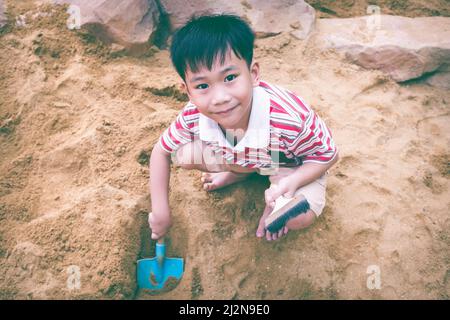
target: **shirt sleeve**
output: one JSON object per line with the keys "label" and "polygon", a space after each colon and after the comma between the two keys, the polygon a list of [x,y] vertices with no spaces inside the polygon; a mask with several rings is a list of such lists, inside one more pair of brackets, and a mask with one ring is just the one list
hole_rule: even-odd
{"label": "shirt sleeve", "polygon": [[337,153],[337,149],[329,129],[320,117],[311,109],[305,120],[299,128],[298,134],[291,141],[287,142],[287,149],[289,154],[297,158],[301,158],[303,163],[312,162],[326,164],[333,160]]}
{"label": "shirt sleeve", "polygon": [[198,120],[198,110],[189,110],[188,108],[184,108],[177,116],[176,120],[164,131],[159,140],[159,143],[163,150],[169,153],[172,153],[179,149],[183,145],[193,141],[195,136],[193,129],[195,126],[195,118],[196,114]]}

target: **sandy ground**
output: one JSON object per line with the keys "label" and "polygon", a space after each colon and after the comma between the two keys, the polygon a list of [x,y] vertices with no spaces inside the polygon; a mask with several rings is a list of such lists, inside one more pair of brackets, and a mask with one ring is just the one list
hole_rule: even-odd
{"label": "sandy ground", "polygon": [[[136,291],[136,259],[155,255],[146,222],[150,202],[148,191],[148,156],[155,141],[185,103],[183,95],[174,87],[178,80],[171,68],[167,51],[154,50],[145,57],[133,58],[114,54],[85,33],[66,31],[64,15],[57,11],[30,22],[25,29],[12,28],[0,35],[0,299],[222,299],[412,299],[448,299],[450,292],[449,249],[450,93],[418,82],[397,84],[376,71],[369,71],[343,61],[334,52],[318,53],[312,42],[307,46],[286,35],[258,40],[255,55],[261,64],[263,79],[287,87],[305,98],[328,124],[340,149],[341,161],[330,171],[326,210],[313,226],[303,232],[290,232],[282,241],[268,242],[255,238],[256,227],[264,206],[263,193],[268,184],[266,178],[256,176],[246,182],[209,194],[201,190],[200,173],[173,168],[170,199],[175,223],[169,235],[168,256],[185,258],[185,272],[182,280],[175,290],[154,297]],[[380,269],[381,288],[373,289],[367,286],[373,266]],[[34,9],[29,0],[10,9],[20,13]]]}
{"label": "sandy ground", "polygon": [[308,0],[310,1],[305,1],[314,7],[319,18],[334,18],[336,17],[343,18],[366,15],[367,11],[369,5],[378,6],[381,14],[400,15],[409,17],[426,16],[450,16],[450,7],[447,0],[369,0]]}

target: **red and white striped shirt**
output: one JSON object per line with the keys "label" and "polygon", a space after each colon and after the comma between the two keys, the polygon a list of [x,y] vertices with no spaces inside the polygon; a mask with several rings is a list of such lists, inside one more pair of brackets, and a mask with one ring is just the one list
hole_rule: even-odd
{"label": "red and white striped shirt", "polygon": [[227,140],[216,122],[200,113],[195,105],[188,103],[178,115],[176,119],[164,132],[160,138],[159,142],[164,151],[171,153],[175,152],[179,147],[196,139],[202,140],[217,153],[221,155],[227,163],[252,168],[271,168],[281,166],[297,166],[307,162],[326,163],[332,161],[338,152],[330,131],[318,115],[298,96],[286,89],[261,81],[259,86],[253,89],[253,102],[247,131],[237,145],[233,147]]}

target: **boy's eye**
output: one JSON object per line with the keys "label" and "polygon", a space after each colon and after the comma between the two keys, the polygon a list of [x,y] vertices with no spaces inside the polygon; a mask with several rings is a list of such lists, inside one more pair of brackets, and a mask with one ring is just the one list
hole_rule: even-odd
{"label": "boy's eye", "polygon": [[208,85],[206,84],[200,84],[195,87],[197,89],[203,89],[201,90],[208,88]]}
{"label": "boy's eye", "polygon": [[234,80],[237,76],[238,75],[233,74],[232,75],[228,75],[225,79],[225,81],[230,81]]}

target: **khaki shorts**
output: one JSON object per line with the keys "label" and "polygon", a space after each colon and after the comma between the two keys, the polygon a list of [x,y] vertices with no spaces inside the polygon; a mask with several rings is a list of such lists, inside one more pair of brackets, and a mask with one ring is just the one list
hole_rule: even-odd
{"label": "khaki shorts", "polygon": [[[172,154],[172,160],[175,165],[180,165],[183,158],[186,158],[186,153],[188,154],[191,161],[195,161],[197,164],[206,163],[204,166],[203,171],[214,172],[222,172],[226,171],[241,172],[257,172],[262,175],[269,175],[270,184],[276,184],[280,179],[293,173],[298,168],[278,168],[272,172],[264,170],[246,168],[236,165],[225,164],[223,158],[216,154],[201,141],[197,140],[196,142],[184,146]],[[295,195],[302,194],[307,200],[310,206],[310,209],[315,213],[317,217],[321,214],[325,206],[326,198],[326,188],[328,171],[319,178],[311,183],[300,188],[296,191]]]}

